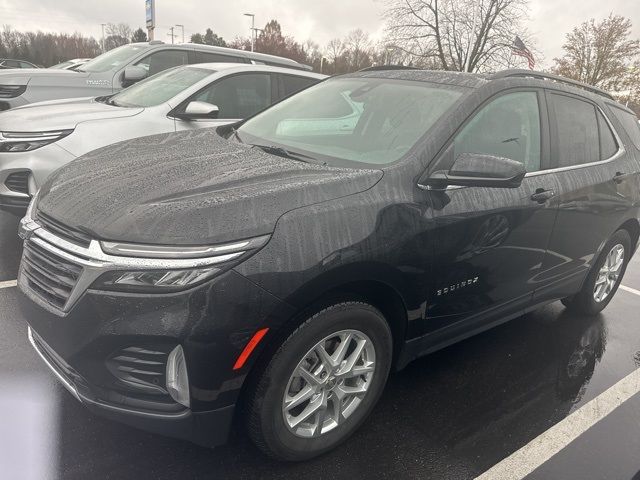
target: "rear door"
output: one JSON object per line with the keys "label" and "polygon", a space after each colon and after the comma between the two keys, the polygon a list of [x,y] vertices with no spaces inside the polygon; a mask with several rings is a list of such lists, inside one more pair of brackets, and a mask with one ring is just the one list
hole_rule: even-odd
{"label": "rear door", "polygon": [[543,274],[538,280],[547,286],[536,291],[534,302],[540,302],[573,294],[578,290],[600,250],[608,238],[627,218],[637,196],[629,187],[633,177],[627,173],[638,171],[632,156],[626,153],[623,145],[610,120],[598,105],[586,98],[561,91],[547,90],[546,94],[549,107],[551,132],[551,160],[559,187],[552,202],[558,210],[558,216],[549,245],[549,252],[545,259]]}
{"label": "rear door", "polygon": [[554,175],[548,172],[548,134],[546,106],[542,89],[507,91],[493,98],[476,112],[455,136],[452,144],[439,162],[450,162],[462,153],[484,154],[508,158],[523,163],[528,173],[519,188],[467,187],[448,187],[446,191],[432,191],[433,217],[433,231],[429,238],[433,252],[434,268],[430,274],[432,287],[428,309],[429,329],[433,330],[449,326],[461,320],[479,322],[523,311],[532,298],[535,278],[539,275],[557,212],[549,203],[557,187]]}

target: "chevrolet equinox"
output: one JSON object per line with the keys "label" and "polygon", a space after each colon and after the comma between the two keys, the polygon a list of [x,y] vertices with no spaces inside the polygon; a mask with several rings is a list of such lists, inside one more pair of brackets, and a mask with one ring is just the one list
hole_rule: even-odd
{"label": "chevrolet equinox", "polygon": [[25,245],[18,281],[31,344],[64,386],[87,408],[130,425],[212,446],[223,443],[234,425],[244,425],[250,437],[265,453],[282,460],[303,460],[326,452],[347,439],[368,417],[381,394],[389,373],[414,359],[557,300],[585,315],[597,314],[611,301],[638,244],[640,195],[640,130],[634,114],[601,90],[528,70],[485,75],[376,68],[327,80],[281,102],[243,122],[223,127],[143,137],[96,150],[60,169],[44,184],[19,227]]}

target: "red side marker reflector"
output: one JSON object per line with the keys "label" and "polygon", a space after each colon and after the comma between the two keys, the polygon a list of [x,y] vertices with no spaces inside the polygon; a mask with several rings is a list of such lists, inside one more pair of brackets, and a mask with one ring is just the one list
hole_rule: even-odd
{"label": "red side marker reflector", "polygon": [[246,362],[248,358],[256,347],[266,334],[270,328],[265,328],[257,331],[246,345],[242,352],[238,357],[233,367],[233,370],[237,370],[243,367]]}

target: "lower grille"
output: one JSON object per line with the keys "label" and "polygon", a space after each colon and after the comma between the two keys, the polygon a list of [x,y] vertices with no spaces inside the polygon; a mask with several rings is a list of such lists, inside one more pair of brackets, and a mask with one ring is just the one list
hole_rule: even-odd
{"label": "lower grille", "polygon": [[26,279],[31,290],[46,302],[58,309],[63,309],[82,272],[82,267],[68,261],[28,240],[25,244],[22,265],[22,273]]}
{"label": "lower grille", "polygon": [[26,197],[15,197],[3,195],[0,195],[0,207],[4,207],[7,209],[12,210],[23,211],[27,209],[30,202],[30,198]]}
{"label": "lower grille", "polygon": [[119,351],[110,357],[107,362],[107,367],[114,376],[129,388],[141,393],[167,395],[168,393],[165,387],[166,383],[166,365],[168,354],[170,349],[167,347],[167,351],[163,351],[162,347],[134,347],[132,346]]}
{"label": "lower grille", "polygon": [[25,194],[29,194],[29,180],[30,172],[26,171],[19,172],[11,173],[5,180],[5,186],[10,190],[16,192]]}

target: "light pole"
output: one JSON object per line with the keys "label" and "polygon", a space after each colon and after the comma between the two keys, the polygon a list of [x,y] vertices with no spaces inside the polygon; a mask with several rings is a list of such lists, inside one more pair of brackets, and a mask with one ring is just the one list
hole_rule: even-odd
{"label": "light pole", "polygon": [[102,32],[102,53],[105,53],[105,31],[104,33],[105,26],[108,24],[103,23],[101,24]]}
{"label": "light pole", "polygon": [[176,24],[175,27],[179,27],[181,28],[182,38],[182,42],[184,45],[185,41],[184,26],[185,25]]}
{"label": "light pole", "polygon": [[171,43],[174,44],[174,39],[176,35],[174,33],[174,28],[176,28],[172,26],[171,28],[170,26],[170,33],[168,33],[168,36],[171,36]]}
{"label": "light pole", "polygon": [[323,71],[324,61],[328,59],[324,56],[321,57],[320,68],[320,72],[322,75]]}
{"label": "light pole", "polygon": [[254,44],[255,24],[255,14],[249,13],[244,13],[244,16],[247,16],[252,18],[251,31],[251,50],[253,53],[254,49]]}

